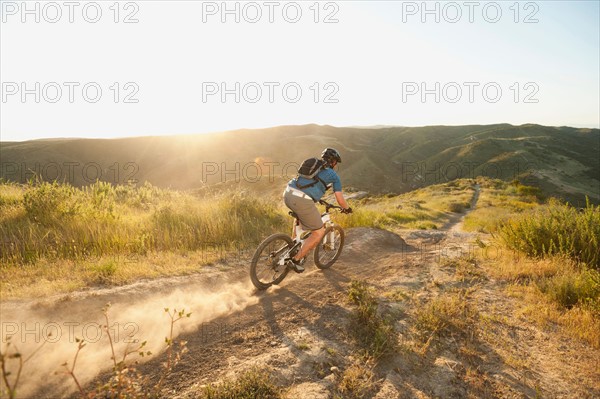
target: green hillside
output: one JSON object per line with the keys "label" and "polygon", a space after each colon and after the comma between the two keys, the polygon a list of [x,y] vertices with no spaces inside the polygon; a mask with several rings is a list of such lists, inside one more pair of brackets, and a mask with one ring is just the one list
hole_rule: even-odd
{"label": "green hillside", "polygon": [[0,155],[2,167],[0,177],[12,181],[24,182],[36,173],[46,180],[58,179],[79,186],[90,184],[97,179],[114,183],[124,183],[130,180],[141,182],[148,181],[157,186],[181,189],[201,188],[224,182],[229,187],[238,183],[250,188],[279,191],[281,183],[295,174],[295,167],[304,158],[318,154],[326,146],[336,147],[342,152],[344,160],[339,170],[345,185],[376,193],[402,193],[417,188],[461,178],[484,176],[510,181],[518,179],[526,184],[540,186],[546,195],[560,197],[576,202],[582,202],[587,194],[594,202],[600,201],[600,131],[596,129],[581,129],[566,127],[552,127],[530,124],[518,126],[500,124],[494,125],[360,128],[341,128],[315,125],[285,126],[263,129],[234,131],[203,135],[125,138],[121,139],[59,139],[0,143]]}

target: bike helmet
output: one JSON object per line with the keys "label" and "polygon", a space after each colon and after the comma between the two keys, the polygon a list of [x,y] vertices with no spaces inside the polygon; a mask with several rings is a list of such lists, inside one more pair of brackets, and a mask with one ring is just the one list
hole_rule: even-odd
{"label": "bike helmet", "polygon": [[342,163],[340,153],[335,149],[331,148],[327,148],[325,149],[324,149],[321,155],[321,158],[330,165],[332,161],[336,161],[338,163]]}

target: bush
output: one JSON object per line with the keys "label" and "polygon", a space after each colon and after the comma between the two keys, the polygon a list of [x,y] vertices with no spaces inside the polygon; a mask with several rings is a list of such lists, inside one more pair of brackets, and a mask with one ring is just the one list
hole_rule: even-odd
{"label": "bush", "polygon": [[454,202],[452,202],[448,204],[448,211],[455,213],[461,213],[463,212],[465,208],[465,204]]}
{"label": "bush", "polygon": [[73,216],[79,213],[81,206],[79,191],[72,186],[59,184],[56,182],[51,183],[43,182],[36,185],[30,185],[23,197],[23,203],[27,214],[32,221],[40,222],[45,225],[49,225],[57,222],[62,218]]}
{"label": "bush", "polygon": [[87,189],[81,190],[87,195],[88,208],[94,217],[103,217],[107,216],[111,217],[114,216],[116,197],[116,189],[109,183],[99,181],[87,187]]}
{"label": "bush", "polygon": [[92,267],[92,272],[94,273],[97,283],[104,284],[110,283],[112,278],[117,271],[117,265],[115,261],[110,261],[103,263],[99,264]]}
{"label": "bush", "polygon": [[578,304],[582,305],[595,304],[600,294],[600,272],[590,269],[586,269],[582,271],[566,271],[549,278],[541,280],[538,284],[540,290],[564,307],[570,308]]}
{"label": "bush", "polygon": [[530,256],[535,257],[562,255],[587,265],[593,268],[600,269],[600,207],[588,203],[582,212],[568,205],[552,201],[549,205],[538,210],[519,216],[501,224],[498,230],[499,236],[509,248],[521,251]]}
{"label": "bush", "polygon": [[541,190],[537,187],[521,185],[517,185],[517,193],[521,196],[533,196],[539,199],[543,198]]}
{"label": "bush", "polygon": [[114,190],[115,194],[115,200],[119,203],[127,205],[130,207],[144,210],[148,210],[151,206],[155,206],[164,201],[170,201],[173,197],[173,192],[156,187],[145,181],[145,183],[137,188],[135,185],[122,185],[116,186]]}

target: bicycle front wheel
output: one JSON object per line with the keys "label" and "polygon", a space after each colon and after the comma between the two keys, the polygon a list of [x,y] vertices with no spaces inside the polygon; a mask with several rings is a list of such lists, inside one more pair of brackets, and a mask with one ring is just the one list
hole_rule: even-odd
{"label": "bicycle front wheel", "polygon": [[250,278],[255,287],[260,290],[264,290],[273,285],[277,285],[286,277],[288,270],[282,259],[287,254],[289,249],[293,246],[293,240],[285,234],[280,233],[269,236],[261,243],[257,249],[252,259],[250,270]]}
{"label": "bicycle front wheel", "polygon": [[326,269],[332,266],[337,260],[341,253],[344,243],[345,236],[343,229],[339,226],[335,225],[327,228],[323,237],[314,252],[314,264],[320,269]]}

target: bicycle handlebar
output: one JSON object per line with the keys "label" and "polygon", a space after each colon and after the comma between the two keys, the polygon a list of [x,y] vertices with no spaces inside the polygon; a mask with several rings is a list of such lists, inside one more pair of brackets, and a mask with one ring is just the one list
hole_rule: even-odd
{"label": "bicycle handlebar", "polygon": [[343,211],[343,209],[342,207],[331,204],[323,200],[319,200],[319,202],[320,204],[325,206],[328,213],[329,209],[337,209],[341,211]]}

